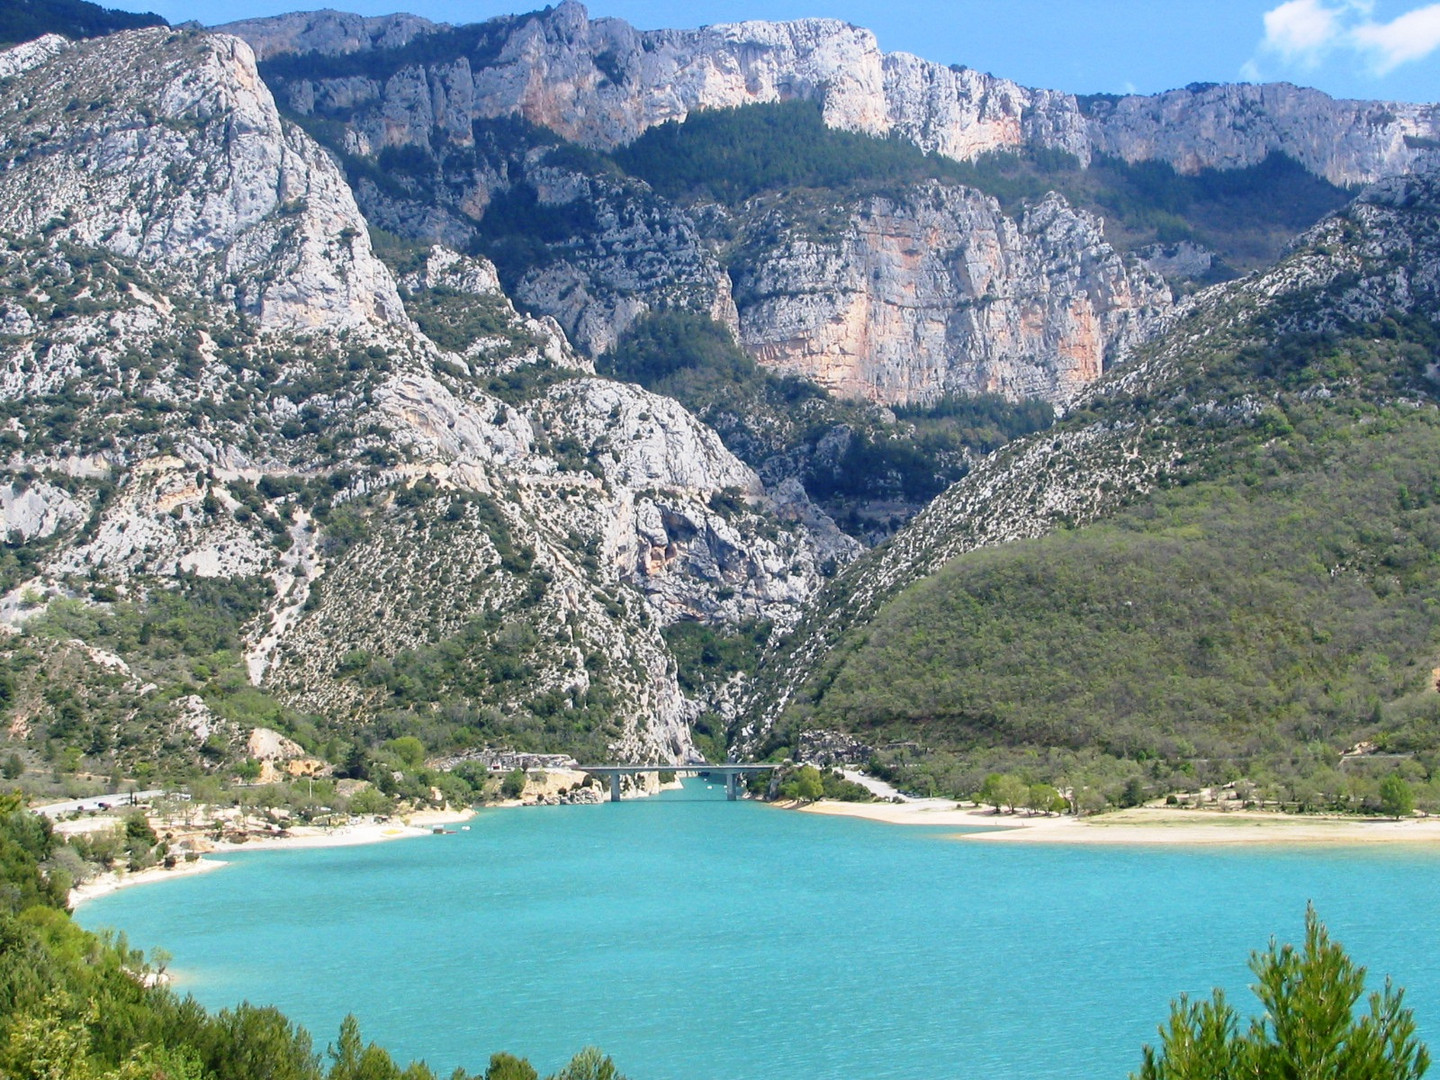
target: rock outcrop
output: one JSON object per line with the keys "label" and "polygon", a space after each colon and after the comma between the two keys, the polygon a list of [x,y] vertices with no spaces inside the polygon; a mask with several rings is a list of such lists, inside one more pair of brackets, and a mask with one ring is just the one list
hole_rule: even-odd
{"label": "rock outcrop", "polygon": [[705,243],[687,213],[653,194],[645,184],[611,177],[591,177],[564,169],[543,166],[532,169],[526,176],[540,207],[562,214],[569,210],[594,223],[548,245],[544,262],[525,273],[515,285],[516,298],[556,319],[577,346],[593,356],[607,352],[640,314],[657,308],[680,307],[704,312],[732,329],[738,324],[730,279],[712,247]]}
{"label": "rock outcrop", "polygon": [[742,342],[765,364],[811,377],[839,394],[890,403],[928,403],[948,393],[991,392],[1063,402],[1087,385],[1157,323],[1170,306],[1170,292],[1156,275],[1124,262],[1104,240],[1099,222],[1051,194],[1014,221],[990,198],[972,190],[935,183],[898,198],[871,197],[852,211],[839,237],[814,237],[785,219],[783,206],[754,227],[755,234],[785,237],[773,247],[752,250],[737,278]]}
{"label": "rock outcrop", "polygon": [[327,9],[233,22],[227,25],[226,31],[247,41],[261,62],[273,56],[299,52],[326,55],[342,55],[363,50],[401,48],[419,35],[432,33],[445,27],[417,16],[400,13],[376,17],[366,17]]}
{"label": "rock outcrop", "polygon": [[1440,159],[1440,105],[1374,101],[1336,100],[1315,89],[1284,84],[1203,84],[1151,96],[1102,97],[1087,100],[1089,142],[1094,150],[1131,161],[1162,160],[1184,173],[1258,165],[1271,153],[1285,154],[1336,185],[1355,185],[1435,166]]}
{"label": "rock outcrop", "polygon": [[83,519],[84,511],[65,491],[49,483],[40,481],[32,483],[11,483],[0,485],[0,534],[4,535],[9,543],[18,544],[51,536]]}
{"label": "rock outcrop", "polygon": [[225,297],[267,329],[337,328],[405,318],[392,280],[370,250],[367,228],[341,173],[311,139],[282,122],[246,43],[232,37],[157,29],[131,32],[54,48],[43,41],[3,54],[13,72],[0,91],[0,228],[16,233],[55,235],[188,275],[203,291]]}

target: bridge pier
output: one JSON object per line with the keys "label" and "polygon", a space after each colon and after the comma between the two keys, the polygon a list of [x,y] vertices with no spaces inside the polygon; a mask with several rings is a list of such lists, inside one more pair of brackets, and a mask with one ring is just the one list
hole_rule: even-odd
{"label": "bridge pier", "polygon": [[650,773],[699,772],[708,775],[712,780],[717,773],[724,775],[727,801],[737,801],[740,795],[739,780],[741,775],[773,770],[776,766],[772,764],[721,763],[712,765],[703,763],[676,764],[647,764],[578,766],[578,768],[594,777],[608,777],[610,788],[610,801],[616,803],[621,801],[622,777]]}

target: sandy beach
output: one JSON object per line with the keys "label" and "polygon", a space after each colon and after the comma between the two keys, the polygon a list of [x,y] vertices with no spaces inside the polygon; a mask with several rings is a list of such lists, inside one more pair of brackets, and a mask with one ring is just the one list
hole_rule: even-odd
{"label": "sandy beach", "polygon": [[1314,815],[1304,816],[1255,811],[1176,810],[1172,808],[1142,807],[1079,819],[1073,817],[1018,814],[997,814],[987,808],[963,807],[950,800],[931,799],[899,803],[847,803],[823,801],[795,807],[803,812],[853,817],[896,825],[948,826],[989,831],[956,834],[956,839],[972,842],[1102,843],[1107,844],[1311,844],[1440,843],[1440,818],[1420,818],[1400,820]]}
{"label": "sandy beach", "polygon": [[128,887],[165,881],[222,868],[227,865],[223,857],[226,852],[348,846],[431,835],[435,827],[468,821],[474,814],[473,810],[447,811],[421,811],[405,815],[403,819],[361,823],[330,828],[299,826],[274,837],[254,836],[242,843],[224,841],[216,842],[200,859],[179,862],[174,868],[154,867],[138,872],[113,871],[103,874],[72,889],[68,899],[73,909],[88,901]]}
{"label": "sandy beach", "polygon": [[[982,843],[1151,844],[1221,845],[1226,844],[1332,844],[1339,845],[1440,843],[1440,818],[1384,819],[1246,811],[1179,810],[1162,807],[1141,807],[1078,819],[1053,815],[1005,814],[944,799],[920,799],[903,802],[852,803],[823,800],[806,804],[778,804],[783,808],[809,813],[856,818],[894,825],[957,828],[954,839]],[[223,868],[227,852],[346,846],[431,835],[435,827],[468,821],[476,811],[420,811],[400,819],[360,823],[332,828],[298,826],[278,836],[253,835],[246,842],[215,841],[200,859],[179,862],[173,869],[155,867],[133,873],[121,871],[103,874],[73,889],[69,897],[72,908],[122,888],[164,881]]]}

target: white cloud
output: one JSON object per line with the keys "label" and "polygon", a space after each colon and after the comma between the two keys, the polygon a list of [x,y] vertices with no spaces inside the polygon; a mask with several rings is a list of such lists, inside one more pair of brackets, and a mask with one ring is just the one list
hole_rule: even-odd
{"label": "white cloud", "polygon": [[[1440,3],[1429,3],[1383,23],[1372,21],[1373,0],[1287,0],[1263,14],[1265,34],[1258,51],[1301,69],[1312,68],[1332,53],[1343,51],[1368,57],[1374,73],[1381,76],[1406,63],[1423,59],[1440,48]],[[1254,57],[1241,68],[1243,77],[1255,82],[1261,68]]]}
{"label": "white cloud", "polygon": [[1366,22],[1351,30],[1351,36],[1357,47],[1370,53],[1377,74],[1386,74],[1402,64],[1424,58],[1440,47],[1440,2],[1413,10],[1387,23]]}
{"label": "white cloud", "polygon": [[1263,44],[1265,49],[1279,53],[1288,60],[1312,63],[1341,33],[1340,17],[1343,10],[1328,7],[1319,0],[1289,0],[1264,14],[1265,38]]}

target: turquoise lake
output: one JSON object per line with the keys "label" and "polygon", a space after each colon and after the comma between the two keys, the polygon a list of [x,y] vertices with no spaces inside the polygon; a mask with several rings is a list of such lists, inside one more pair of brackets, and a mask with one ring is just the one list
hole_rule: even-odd
{"label": "turquoise lake", "polygon": [[348,1011],[402,1062],[423,1056],[442,1078],[458,1064],[478,1073],[496,1049],[528,1056],[544,1076],[585,1044],[599,1045],[632,1080],[896,1078],[1122,1078],[1135,1068],[1175,995],[1223,985],[1244,1013],[1252,1011],[1246,959],[1273,935],[1298,940],[1307,900],[1378,985],[1387,974],[1404,987],[1432,1049],[1440,1034],[1440,852],[1417,848],[1191,848],[983,844],[955,840],[953,829],[898,827],[723,801],[723,790],[691,783],[685,791],[617,805],[489,811],[472,818],[470,831],[359,847],[236,854],[225,870],[122,891],[81,907],[81,924],[122,928],[136,947],[169,949],[180,988],[214,1009],[239,1002],[274,1004],[309,1028],[322,1051]]}

